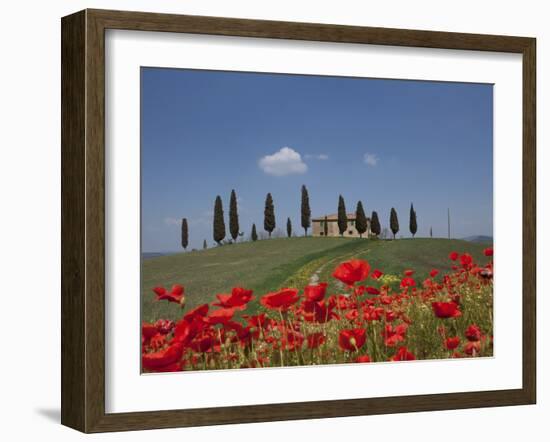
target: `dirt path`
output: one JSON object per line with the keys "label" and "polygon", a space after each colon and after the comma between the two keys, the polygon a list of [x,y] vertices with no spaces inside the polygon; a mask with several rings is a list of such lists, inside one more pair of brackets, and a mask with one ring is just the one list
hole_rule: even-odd
{"label": "dirt path", "polygon": [[[333,258],[326,262],[321,265],[313,274],[310,278],[309,283],[310,285],[314,285],[319,284],[320,274],[327,265],[332,264],[338,261],[343,261],[347,260],[352,259],[360,254],[366,253],[370,252],[368,248],[351,254],[346,254]],[[336,283],[340,289],[345,289],[344,284],[338,281]]]}

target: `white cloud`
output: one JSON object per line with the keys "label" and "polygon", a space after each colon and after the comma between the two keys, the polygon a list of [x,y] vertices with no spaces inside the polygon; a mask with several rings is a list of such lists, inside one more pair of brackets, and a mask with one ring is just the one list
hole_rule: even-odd
{"label": "white cloud", "polygon": [[326,154],[307,154],[303,156],[305,159],[324,160],[328,160],[329,158],[330,157]]}
{"label": "white cloud", "polygon": [[376,166],[379,160],[377,156],[374,154],[369,153],[365,153],[363,159],[364,163],[368,165],[369,166]]}
{"label": "white cloud", "polygon": [[277,152],[271,155],[267,155],[259,160],[259,167],[267,174],[277,176],[283,176],[291,174],[302,174],[307,172],[308,168],[306,164],[302,160],[301,154],[289,147],[283,147]]}

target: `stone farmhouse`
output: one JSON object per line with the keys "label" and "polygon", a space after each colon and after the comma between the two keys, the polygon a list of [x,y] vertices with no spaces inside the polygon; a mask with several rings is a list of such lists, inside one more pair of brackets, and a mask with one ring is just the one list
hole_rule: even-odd
{"label": "stone farmhouse", "polygon": [[[340,236],[338,225],[338,214],[332,214],[312,219],[312,236],[325,236],[336,237]],[[355,224],[356,217],[355,213],[347,213],[348,225],[344,233],[343,237],[361,237],[356,229]],[[370,218],[367,218],[367,231],[363,234],[363,238],[368,238],[371,232],[370,227]]]}

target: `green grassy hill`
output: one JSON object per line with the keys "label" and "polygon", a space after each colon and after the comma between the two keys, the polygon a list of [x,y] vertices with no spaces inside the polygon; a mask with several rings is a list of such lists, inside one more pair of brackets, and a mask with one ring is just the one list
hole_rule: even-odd
{"label": "green grassy hill", "polygon": [[303,287],[313,278],[330,283],[329,290],[340,290],[336,281],[330,276],[337,264],[351,258],[366,259],[373,268],[378,268],[387,274],[400,275],[404,269],[413,268],[418,279],[425,278],[431,269],[450,270],[448,255],[451,251],[470,252],[478,262],[487,261],[482,252],[487,244],[472,243],[460,240],[432,239],[404,239],[389,241],[341,238],[300,237],[247,242],[204,250],[142,260],[142,319],[148,321],[163,318],[178,319],[182,312],[177,305],[165,302],[155,302],[151,288],[161,284],[168,288],[177,283],[184,285],[188,308],[214,300],[217,293],[229,293],[232,287],[239,286],[253,289],[256,296],[284,287]]}

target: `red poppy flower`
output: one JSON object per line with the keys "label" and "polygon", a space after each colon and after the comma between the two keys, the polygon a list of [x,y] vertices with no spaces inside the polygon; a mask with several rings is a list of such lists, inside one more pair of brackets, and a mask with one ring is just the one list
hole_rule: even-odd
{"label": "red poppy flower", "polygon": [[155,350],[156,350],[160,349],[164,347],[166,343],[166,336],[160,333],[155,334],[150,340],[149,347]]}
{"label": "red poppy flower", "polygon": [[212,325],[217,324],[225,324],[232,319],[235,312],[235,308],[221,308],[212,312],[208,316],[208,323]]}
{"label": "red poppy flower", "polygon": [[386,322],[390,323],[395,320],[398,316],[397,315],[394,311],[389,310],[385,312],[385,314]]}
{"label": "red poppy flower", "polygon": [[485,248],[483,252],[485,256],[489,257],[493,256],[494,252],[492,247],[488,247],[490,248]]}
{"label": "red poppy flower", "polygon": [[361,348],[365,344],[366,340],[366,330],[361,328],[354,329],[347,329],[340,331],[338,343],[342,350],[349,351],[355,351]]}
{"label": "red poppy flower", "polygon": [[307,342],[308,348],[313,349],[317,348],[318,347],[324,343],[326,339],[323,333],[321,332],[317,332],[311,334],[307,336]]}
{"label": "red poppy flower", "polygon": [[398,343],[404,341],[406,332],[408,327],[407,323],[403,323],[398,325],[394,328],[391,324],[387,324],[383,330],[382,330],[381,334],[385,341],[384,341],[386,346],[391,347],[395,346]]}
{"label": "red poppy flower", "polygon": [[453,260],[451,261],[456,261],[458,259],[459,255],[457,252],[454,251],[449,254],[449,259]]}
{"label": "red poppy flower", "polygon": [[457,348],[459,346],[460,342],[460,337],[456,336],[458,337],[450,337],[445,340],[445,347],[449,350],[453,350]]}
{"label": "red poppy flower", "polygon": [[416,283],[414,279],[410,277],[407,277],[403,278],[400,284],[400,287],[403,288],[413,287],[416,286]]}
{"label": "red poppy flower", "polygon": [[357,282],[364,280],[368,277],[370,270],[370,266],[367,261],[362,260],[354,259],[349,261],[341,263],[334,271],[333,276],[349,286],[353,285]]}
{"label": "red poppy flower", "polygon": [[384,314],[384,309],[380,307],[369,306],[368,308],[364,309],[363,318],[368,321],[377,321],[381,319]]}
{"label": "red poppy flower", "polygon": [[255,327],[262,328],[266,328],[269,322],[269,319],[264,312],[260,314],[252,316],[244,315],[242,316],[246,319],[247,319],[249,325]]}
{"label": "red poppy flower", "polygon": [[155,325],[153,324],[148,323],[144,322],[143,324],[142,322],[142,337],[147,341],[155,335],[156,335],[158,331]]}
{"label": "red poppy flower", "polygon": [[389,360],[394,361],[408,361],[417,359],[413,356],[415,355],[408,351],[407,347],[403,346],[398,349],[398,350],[395,355]]}
{"label": "red poppy flower", "polygon": [[432,308],[436,317],[443,319],[449,318],[453,318],[461,316],[462,312],[458,309],[458,305],[454,302],[432,302]]}
{"label": "red poppy flower", "polygon": [[209,309],[209,305],[207,304],[202,304],[191,310],[186,314],[184,315],[184,319],[190,321],[192,321],[197,318],[204,318],[207,314]]}
{"label": "red poppy flower", "polygon": [[232,337],[231,340],[232,343],[239,342],[243,346],[249,345],[253,339],[258,339],[260,335],[260,331],[259,328],[249,325],[245,327],[241,324],[233,321],[229,321],[224,324],[225,329],[221,329],[220,332],[222,333],[221,342],[225,341],[223,334],[226,329],[235,331],[236,336]]}
{"label": "red poppy flower", "polygon": [[369,286],[365,288],[367,293],[372,295],[376,295],[380,294],[380,290],[374,287]]}
{"label": "red poppy flower", "polygon": [[297,289],[287,288],[281,290],[278,292],[270,293],[265,295],[260,299],[260,303],[265,307],[269,309],[282,310],[288,310],[289,307],[297,302],[299,298],[298,291]]}
{"label": "red poppy flower", "polygon": [[301,333],[294,331],[290,330],[286,330],[282,337],[280,342],[281,348],[292,351],[302,347],[304,339],[304,337]]}
{"label": "red poppy flower", "polygon": [[320,301],[324,298],[327,286],[327,283],[321,283],[317,285],[310,285],[306,286],[304,290],[304,294],[305,298],[309,301],[313,301],[315,302]]}
{"label": "red poppy flower", "polygon": [[200,353],[202,352],[206,352],[211,349],[215,344],[215,338],[208,332],[204,332],[199,335],[193,339],[194,340],[190,343],[190,347],[195,351]]}
{"label": "red poppy flower", "polygon": [[302,316],[306,322],[310,322],[325,323],[333,319],[339,318],[337,314],[333,312],[335,305],[334,303],[328,303],[324,301],[319,302],[305,301],[304,302],[301,307]]}
{"label": "red poppy flower", "polygon": [[426,278],[422,283],[422,287],[424,287],[426,289],[432,290],[437,287],[436,286],[433,280],[429,278]]}
{"label": "red poppy flower", "polygon": [[156,301],[162,300],[166,300],[170,302],[178,303],[183,307],[185,303],[184,291],[184,287],[178,284],[177,284],[172,287],[170,294],[164,287],[156,287],[152,289],[156,295]]}
{"label": "red poppy flower", "polygon": [[357,357],[355,361],[355,362],[360,363],[368,363],[372,361],[368,355],[362,355],[358,357]]}
{"label": "red poppy flower", "polygon": [[142,354],[142,367],[147,370],[154,371],[163,371],[166,367],[175,363],[181,359],[184,347],[182,343],[176,342],[164,349],[153,353],[146,353]]}
{"label": "red poppy flower", "polygon": [[185,345],[187,345],[205,325],[201,320],[190,321],[183,319],[177,323],[174,329],[174,336],[172,342],[179,342]]}
{"label": "red poppy flower", "polygon": [[383,274],[383,272],[378,269],[375,269],[372,273],[372,275],[371,275],[373,279],[379,279]]}
{"label": "red poppy flower", "polygon": [[359,313],[357,309],[352,309],[345,314],[345,318],[351,321],[355,320],[359,315]]}
{"label": "red poppy flower", "polygon": [[414,270],[408,269],[404,271],[404,275],[408,277],[412,276],[414,274]]}
{"label": "red poppy flower", "polygon": [[481,338],[481,332],[480,328],[476,325],[475,324],[471,324],[466,330],[465,332],[465,336],[468,340],[469,341],[473,342],[474,341],[479,341]]}
{"label": "red poppy flower", "polygon": [[461,266],[465,269],[469,269],[473,267],[473,259],[471,255],[466,253],[460,256],[460,258]]}
{"label": "red poppy flower", "polygon": [[432,269],[430,272],[430,277],[432,278],[436,277],[439,273],[439,270],[435,269]]}
{"label": "red poppy flower", "polygon": [[253,298],[252,294],[253,292],[252,290],[248,290],[240,287],[236,287],[232,289],[232,294],[218,294],[215,296],[219,299],[219,303],[214,303],[211,305],[227,308],[239,308],[240,310],[244,309],[248,302],[250,302]]}
{"label": "red poppy flower", "polygon": [[367,290],[367,289],[364,285],[360,285],[360,286],[354,288],[354,293],[358,296],[362,296]]}

